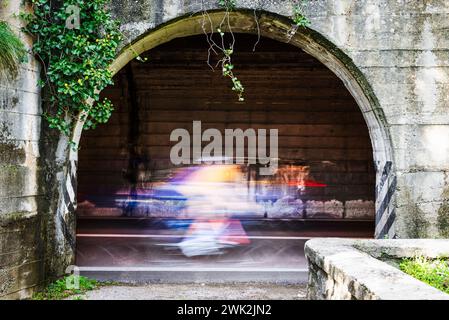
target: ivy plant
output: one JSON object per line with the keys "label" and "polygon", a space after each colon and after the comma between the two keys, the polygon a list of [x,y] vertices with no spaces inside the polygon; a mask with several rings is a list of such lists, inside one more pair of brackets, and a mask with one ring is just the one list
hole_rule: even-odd
{"label": "ivy plant", "polygon": [[226,8],[228,10],[234,10],[236,7],[236,0],[219,0],[218,3],[221,7]]}
{"label": "ivy plant", "polygon": [[[22,18],[26,21],[25,30],[34,37],[33,52],[42,63],[44,76],[39,85],[48,89],[48,107],[44,115],[51,128],[57,129],[66,135],[70,136],[77,119],[83,120],[85,129],[94,128],[100,123],[106,123],[110,117],[113,110],[113,104],[107,99],[100,100],[100,92],[107,86],[112,84],[112,73],[108,68],[115,57],[117,47],[122,39],[118,22],[112,18],[106,7],[110,0],[66,0],[62,1],[42,0],[28,0],[32,7],[32,14],[22,14]],[[222,40],[217,43],[212,40],[212,36],[207,38],[211,46],[210,51],[221,52],[222,56],[220,60],[223,76],[231,78],[232,88],[237,94],[239,101],[243,101],[244,87],[233,71],[232,56],[234,52],[234,39],[230,25],[229,12],[236,9],[236,0],[218,0],[218,4],[226,10],[226,14],[217,31]],[[309,24],[303,13],[302,5],[304,0],[294,0],[293,19],[296,27],[305,26]],[[79,11],[79,23],[76,28],[67,28],[67,22],[73,13],[70,7],[76,7]],[[227,28],[233,38],[230,44],[225,43],[223,27]]]}
{"label": "ivy plant", "polygon": [[296,26],[299,27],[307,27],[311,24],[310,23],[309,19],[305,16],[304,11],[304,5],[306,4],[306,0],[295,0],[294,4],[293,5],[293,12],[292,19]]}
{"label": "ivy plant", "polygon": [[[109,0],[66,0],[55,3],[50,0],[30,0],[33,14],[21,14],[27,24],[25,30],[34,36],[33,52],[43,65],[44,76],[39,85],[47,88],[49,95],[49,107],[46,111],[45,116],[51,128],[57,129],[69,137],[79,116],[84,122],[84,129],[94,128],[100,123],[107,122],[113,110],[113,104],[107,99],[100,99],[100,92],[107,86],[112,84],[112,73],[108,68],[115,57],[117,47],[122,38],[118,22],[113,19],[105,7]],[[67,22],[73,13],[70,9],[74,7],[79,8],[79,26],[72,28],[67,28]]]}

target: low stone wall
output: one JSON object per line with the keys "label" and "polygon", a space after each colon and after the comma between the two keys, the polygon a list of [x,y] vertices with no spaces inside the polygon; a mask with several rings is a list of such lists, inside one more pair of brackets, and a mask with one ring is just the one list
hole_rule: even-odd
{"label": "low stone wall", "polygon": [[417,256],[422,256],[430,258],[449,257],[449,240],[362,240],[327,238],[325,239],[314,239],[307,242],[305,248],[305,252],[309,265],[308,299],[345,299],[368,300],[394,300],[398,299],[423,300],[449,300],[449,295],[442,292],[400,271],[395,264],[402,258]]}

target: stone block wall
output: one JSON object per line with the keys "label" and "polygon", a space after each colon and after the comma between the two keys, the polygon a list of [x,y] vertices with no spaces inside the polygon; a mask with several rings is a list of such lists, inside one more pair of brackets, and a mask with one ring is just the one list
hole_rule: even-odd
{"label": "stone block wall", "polygon": [[[304,11],[311,21],[311,28],[301,37],[288,39],[292,21],[285,23],[292,12],[292,2],[287,0],[252,1],[241,0],[236,2],[239,10],[231,21],[242,30],[254,32],[254,17],[258,17],[263,35],[292,42],[313,55],[341,78],[357,101],[370,131],[377,174],[376,214],[377,224],[376,235],[380,237],[449,237],[449,232],[449,36],[449,2],[445,0],[419,1],[397,0],[310,0]],[[64,150],[68,142],[49,130],[41,119],[41,95],[36,86],[40,67],[30,55],[28,62],[23,64],[18,79],[1,82],[0,90],[0,297],[24,297],[44,275],[59,274],[73,261],[75,199],[64,200],[68,176],[76,176],[76,155],[69,157]],[[194,20],[195,13],[201,14],[203,9],[220,9],[215,0],[202,1],[196,0],[167,1],[141,0],[113,0],[111,6],[115,16],[121,20],[121,29],[126,35],[122,51],[113,67],[119,67],[127,63],[126,46],[129,42],[136,42],[136,51],[142,51],[175,37],[202,33],[201,24]],[[19,12],[22,1],[3,1],[0,5],[0,18],[8,20],[19,33],[20,23],[12,15]],[[145,40],[146,36],[162,29],[157,37]],[[30,40],[22,35],[23,40],[30,46]],[[77,182],[71,180],[71,189]]]}
{"label": "stone block wall", "polygon": [[[41,230],[41,218],[42,214],[39,210],[39,203],[41,195],[39,190],[38,163],[41,126],[41,104],[40,89],[36,86],[40,73],[40,66],[30,54],[27,63],[20,64],[19,74],[8,79],[0,79],[0,298],[20,298],[28,296],[35,286],[43,280],[43,244]],[[12,29],[21,39],[28,49],[31,45],[30,39],[20,32],[21,24],[13,15],[19,13],[20,7],[20,1],[10,1],[0,3],[0,19],[8,22]]]}

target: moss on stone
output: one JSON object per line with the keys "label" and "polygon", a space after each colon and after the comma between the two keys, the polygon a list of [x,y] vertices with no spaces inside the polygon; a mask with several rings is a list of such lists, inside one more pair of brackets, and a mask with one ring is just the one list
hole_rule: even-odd
{"label": "moss on stone", "polygon": [[419,208],[417,204],[412,204],[414,205],[411,205],[409,210],[410,218],[410,227],[409,231],[411,238],[426,238],[428,235],[428,229],[430,225],[430,223],[426,220],[425,215],[425,213]]}
{"label": "moss on stone", "polygon": [[7,172],[11,174],[16,174],[19,170],[21,166],[15,165],[2,165],[1,164],[0,169],[3,172]]}
{"label": "moss on stone", "polygon": [[414,199],[411,195],[410,191],[406,190],[403,195],[404,199],[407,204],[405,207],[405,210],[408,214],[405,223],[407,227],[408,238],[427,238],[429,234],[429,228],[431,224],[426,217],[424,212],[418,205],[420,199]]}
{"label": "moss on stone", "polygon": [[20,164],[26,161],[26,153],[24,149],[18,147],[14,144],[10,143],[1,143],[0,141],[0,163],[8,165]]}
{"label": "moss on stone", "polygon": [[13,212],[2,214],[0,216],[0,226],[8,225],[9,224],[18,222],[22,220],[27,219],[34,216],[34,213],[26,211],[19,211],[17,212]]}
{"label": "moss on stone", "polygon": [[437,224],[438,229],[440,233],[440,236],[444,238],[449,238],[449,201],[445,201],[440,207],[438,211]]}

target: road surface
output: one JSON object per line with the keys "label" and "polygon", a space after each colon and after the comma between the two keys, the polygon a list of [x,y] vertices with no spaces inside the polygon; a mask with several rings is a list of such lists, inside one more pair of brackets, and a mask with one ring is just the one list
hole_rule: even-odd
{"label": "road surface", "polygon": [[255,282],[301,284],[307,282],[307,264],[304,254],[304,244],[308,239],[316,237],[347,237],[370,238],[373,230],[372,222],[321,222],[278,220],[247,220],[241,222],[249,240],[248,244],[220,250],[220,254],[190,257],[186,257],[176,244],[182,240],[186,232],[185,228],[170,228],[174,221],[147,219],[79,219],[78,224],[76,265],[80,267],[82,274],[101,280],[111,280],[129,283],[210,283]]}

